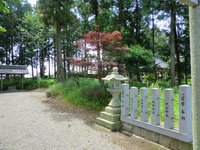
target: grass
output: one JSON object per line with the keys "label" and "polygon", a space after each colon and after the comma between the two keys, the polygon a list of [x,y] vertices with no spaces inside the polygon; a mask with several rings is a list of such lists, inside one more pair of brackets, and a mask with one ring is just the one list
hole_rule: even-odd
{"label": "grass", "polygon": [[89,78],[80,78],[78,82],[77,83],[77,79],[73,78],[70,78],[67,82],[63,83],[60,83],[52,85],[49,89],[50,93],[54,96],[60,96],[63,100],[64,101],[68,102],[74,105],[86,108],[88,110],[95,110],[99,111],[104,109],[104,108],[108,103],[111,96],[105,89],[107,88],[105,87],[101,88],[98,83],[98,80]]}

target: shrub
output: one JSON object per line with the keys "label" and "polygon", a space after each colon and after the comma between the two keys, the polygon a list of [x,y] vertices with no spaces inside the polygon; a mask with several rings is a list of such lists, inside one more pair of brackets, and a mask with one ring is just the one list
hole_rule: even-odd
{"label": "shrub", "polygon": [[145,81],[151,81],[149,82],[156,81],[156,78],[154,74],[153,73],[149,73],[149,75],[148,73],[146,77],[145,75]]}
{"label": "shrub", "polygon": [[[44,79],[33,77],[35,78],[24,78],[23,81],[24,89],[27,90],[31,90],[39,88],[46,88],[55,83],[57,81],[53,79]],[[11,77],[13,78],[5,79],[3,81],[3,90],[7,90],[9,86],[16,86],[16,88],[20,90],[22,87],[22,82],[20,77]]]}
{"label": "shrub", "polygon": [[63,100],[75,105],[86,108],[86,109],[91,110],[103,110],[108,103],[109,99],[112,96],[107,92],[106,92],[105,88],[107,85],[103,88],[100,87],[98,81],[99,80],[88,78],[78,78],[80,79],[75,78],[71,77],[73,78],[68,79],[68,81],[64,83],[58,83],[50,86],[49,90],[52,96],[57,96],[59,95]]}
{"label": "shrub", "polygon": [[56,96],[61,95],[63,93],[64,85],[63,83],[57,83],[52,85],[51,85],[49,89],[49,92],[52,94],[50,95]]}
{"label": "shrub", "polygon": [[37,81],[38,85],[38,88],[46,88],[55,83],[56,81],[53,79],[43,79],[39,78]]}
{"label": "shrub", "polygon": [[89,87],[81,89],[81,95],[82,95],[89,100],[94,101],[99,101],[103,100],[108,99],[110,98],[110,94],[103,88],[99,86],[95,86],[93,87]]}

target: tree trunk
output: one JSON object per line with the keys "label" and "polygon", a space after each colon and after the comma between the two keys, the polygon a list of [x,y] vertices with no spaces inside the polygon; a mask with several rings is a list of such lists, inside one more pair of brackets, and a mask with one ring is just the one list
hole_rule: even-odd
{"label": "tree trunk", "polygon": [[139,82],[143,82],[141,80],[140,70],[138,64],[137,66],[137,71],[136,76],[137,74],[137,79]]}
{"label": "tree trunk", "polygon": [[99,5],[98,0],[94,0],[90,1],[92,2],[92,8],[93,12],[95,15],[95,24],[98,24],[99,8],[98,10]]}
{"label": "tree trunk", "polygon": [[[87,48],[86,44],[87,45],[85,41],[84,48],[84,57],[85,61],[88,61],[88,57],[87,50],[86,50]],[[88,73],[88,66],[85,66],[85,71],[84,69],[85,73]]]}
{"label": "tree trunk", "polygon": [[40,57],[41,55],[40,62],[40,77],[43,78],[44,76],[44,49],[41,50],[41,54]]}
{"label": "tree trunk", "polygon": [[171,82],[171,86],[174,86],[175,84],[175,80],[176,82],[175,77],[175,31],[174,29],[176,28],[175,23],[176,18],[175,7],[175,1],[173,1],[171,5],[171,24],[170,26],[171,30],[170,45],[170,59],[171,57],[170,68]]}
{"label": "tree trunk", "polygon": [[174,38],[175,44],[175,50],[177,62],[176,66],[178,81],[178,85],[182,85],[181,84],[182,77],[181,76],[182,72],[180,58],[180,54],[177,41],[177,35],[176,26],[176,11],[174,10],[175,13],[174,18],[174,23],[175,25],[172,27],[174,27],[173,32],[174,30],[174,36],[175,40]]}
{"label": "tree trunk", "polygon": [[188,76],[188,74],[189,73],[185,72],[185,84],[188,84],[187,80]]}
{"label": "tree trunk", "polygon": [[67,76],[66,67],[66,50],[64,50],[64,57],[63,61],[64,67],[64,73],[65,81]]}
{"label": "tree trunk", "polygon": [[14,47],[12,43],[12,54],[11,59],[12,57],[12,65],[16,64],[14,62]]}
{"label": "tree trunk", "polygon": [[153,70],[156,80],[157,80],[157,74],[155,60],[155,24],[154,13],[154,9],[152,12],[152,51],[154,59]]}
{"label": "tree trunk", "polygon": [[181,84],[182,76],[181,75],[182,71],[181,70],[180,60],[180,56],[178,48],[176,48],[176,53],[177,63],[176,67],[177,67],[176,71],[177,69],[178,83],[180,86]]}
{"label": "tree trunk", "polygon": [[48,64],[49,70],[48,75],[50,79],[51,77],[51,65],[50,56],[47,57],[49,57],[48,60]]}
{"label": "tree trunk", "polygon": [[64,80],[64,71],[62,57],[61,42],[61,26],[57,21],[56,26],[56,42],[57,58],[57,78],[58,82],[64,82],[65,78]]}
{"label": "tree trunk", "polygon": [[[54,48],[54,63],[53,61],[54,65],[54,78],[57,78],[57,70],[56,67],[57,69],[56,65],[57,59],[56,61],[57,53],[56,52],[57,48]],[[56,41],[55,37],[56,38],[54,34],[54,39],[53,38],[54,42],[55,43],[56,43]],[[55,44],[55,46],[56,45],[58,44]]]}
{"label": "tree trunk", "polygon": [[31,55],[31,67],[32,73],[32,77],[34,77],[34,73],[33,62],[33,57]]}
{"label": "tree trunk", "polygon": [[118,6],[119,12],[118,23],[117,28],[120,32],[121,31],[121,27],[125,26],[124,25],[124,12],[123,14],[124,10],[124,1],[122,0],[118,0]]}
{"label": "tree trunk", "polygon": [[141,20],[140,22],[141,18],[140,13],[139,1],[137,0],[136,1],[136,7],[135,12],[136,14],[135,18],[136,22],[135,20],[136,32],[136,43],[139,44],[140,42],[140,30]]}
{"label": "tree trunk", "polygon": [[[103,86],[102,77],[102,67],[101,54],[100,41],[97,43],[97,54],[98,68],[98,78],[101,88]],[[99,36],[98,39],[100,38]]]}

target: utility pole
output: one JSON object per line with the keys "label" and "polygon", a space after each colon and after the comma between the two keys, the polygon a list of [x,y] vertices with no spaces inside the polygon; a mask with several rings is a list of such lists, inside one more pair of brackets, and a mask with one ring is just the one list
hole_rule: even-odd
{"label": "utility pole", "polygon": [[181,2],[187,5],[189,5],[189,9],[190,29],[190,40],[191,60],[191,68],[192,88],[192,113],[193,137],[193,149],[196,150],[200,150],[200,126],[199,128],[200,122],[200,41],[199,43],[200,37],[200,0],[178,0]]}

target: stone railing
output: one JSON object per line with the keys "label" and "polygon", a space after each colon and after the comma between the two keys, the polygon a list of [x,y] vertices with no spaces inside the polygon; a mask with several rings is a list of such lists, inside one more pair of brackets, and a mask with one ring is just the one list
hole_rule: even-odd
{"label": "stone railing", "polygon": [[[148,88],[144,88],[144,87],[140,89],[140,95],[138,95],[138,88],[134,87],[129,88],[129,84],[122,84],[121,103],[121,121],[126,123],[158,133],[170,137],[186,142],[192,142],[192,124],[191,101],[191,86],[183,85],[179,86],[179,100],[174,99],[174,93],[173,89],[164,89],[164,98],[161,98],[160,93],[160,89],[156,88],[151,89],[151,98],[148,93]],[[180,104],[177,104],[178,108],[178,118],[174,118],[174,104],[175,102]],[[174,120],[178,120],[179,126],[178,128],[174,128]],[[163,118],[164,120],[162,123],[159,118]],[[161,103],[162,101],[162,105],[160,105]],[[162,109],[162,114],[161,112]]]}

